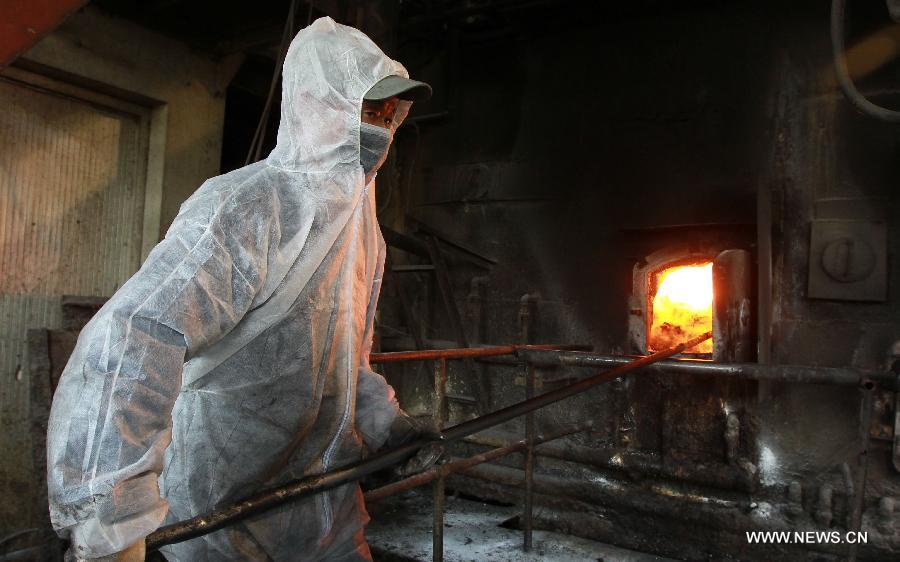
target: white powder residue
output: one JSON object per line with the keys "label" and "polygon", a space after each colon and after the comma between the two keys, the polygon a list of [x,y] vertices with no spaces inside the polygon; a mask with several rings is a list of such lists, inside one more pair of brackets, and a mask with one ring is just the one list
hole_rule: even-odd
{"label": "white powder residue", "polygon": [[752,516],[757,519],[765,520],[771,518],[773,514],[774,510],[773,506],[767,502],[759,502],[753,511]]}
{"label": "white powder residue", "polygon": [[767,445],[760,445],[759,468],[760,480],[765,485],[777,485],[781,480],[781,466],[774,452]]}

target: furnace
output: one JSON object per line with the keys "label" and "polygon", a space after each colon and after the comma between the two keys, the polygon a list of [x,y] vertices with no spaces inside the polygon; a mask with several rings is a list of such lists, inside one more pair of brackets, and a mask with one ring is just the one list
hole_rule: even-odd
{"label": "furnace", "polygon": [[[648,351],[654,352],[662,350],[712,330],[713,326],[712,306],[713,302],[712,261],[667,267],[651,275],[651,285],[647,302],[649,328]],[[686,351],[685,354],[702,355],[711,355],[713,348],[713,341],[707,340]]]}
{"label": "furnace", "polygon": [[748,361],[754,356],[753,291],[754,264],[749,245],[738,227],[728,236],[711,234],[710,228],[701,224],[680,230],[681,238],[687,242],[671,244],[672,236],[655,236],[650,242],[663,246],[634,265],[632,272],[632,292],[629,302],[630,352],[644,354],[655,352],[709,331],[713,331],[713,338],[681,354],[687,357],[725,361]]}

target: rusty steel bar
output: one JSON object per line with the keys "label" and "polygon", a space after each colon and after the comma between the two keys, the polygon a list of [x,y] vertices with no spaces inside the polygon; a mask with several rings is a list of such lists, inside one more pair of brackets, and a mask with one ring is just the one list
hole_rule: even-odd
{"label": "rusty steel bar", "polygon": [[[863,386],[860,413],[859,426],[860,446],[857,455],[857,468],[855,492],[850,520],[849,530],[858,534],[862,527],[862,515],[864,510],[869,459],[869,450],[871,438],[871,428],[874,406],[874,384],[868,383]],[[849,547],[848,556],[848,561],[853,562],[857,560],[857,541],[853,541]]]}
{"label": "rusty steel bar", "polygon": [[[432,559],[436,562],[443,562],[443,541],[445,490],[445,477],[441,473],[434,483],[433,494],[434,498],[433,529],[433,550]],[[434,373],[434,402],[433,421],[435,430],[439,432],[443,429],[445,404],[447,373],[447,359],[441,358],[437,363]]]}
{"label": "rusty steel bar", "polygon": [[[747,380],[770,380],[774,381],[861,387],[868,381],[872,381],[882,388],[895,391],[898,386],[895,375],[889,372],[870,372],[847,368],[836,368],[788,365],[766,365],[755,363],[721,363],[702,360],[683,359],[655,362],[648,370],[658,373],[719,376]],[[539,366],[567,366],[595,368],[608,368],[631,364],[633,358],[628,356],[606,355],[584,352],[521,349],[516,352],[527,361]]]}
{"label": "rusty steel bar", "polygon": [[[529,412],[526,416],[525,424],[526,434],[525,483],[525,499],[523,509],[523,547],[526,552],[531,551],[533,534],[533,482],[535,458],[534,450],[535,442],[535,412]],[[525,363],[526,400],[533,399],[535,390],[535,366]]]}
{"label": "rusty steel bar", "polygon": [[[273,489],[263,491],[235,503],[181,522],[162,527],[147,537],[147,552],[163,546],[199,537],[280,505],[288,501],[314,495],[360,479],[367,475],[403,462],[431,441],[422,439],[372,456],[332,471],[295,480]],[[635,360],[611,370],[581,380],[566,387],[549,392],[480,417],[451,427],[444,431],[442,443],[447,444],[500,424],[537,409],[559,401],[620,377],[631,371],[640,369],[690,348],[709,338],[713,335],[709,332],[679,345]]]}
{"label": "rusty steel bar", "polygon": [[399,362],[423,360],[476,358],[494,356],[511,355],[520,350],[553,350],[566,351],[572,348],[580,348],[584,346],[572,345],[555,345],[551,344],[541,345],[523,345],[517,344],[500,346],[444,349],[420,350],[377,353],[372,353],[369,357],[370,364]]}
{"label": "rusty steel bar", "polygon": [[616,379],[631,371],[645,367],[663,359],[676,355],[712,337],[712,333],[708,332],[683,343],[647,356],[637,358],[626,364],[615,368],[580,380],[572,384],[540,395],[533,398],[501,409],[491,413],[459,424],[446,429],[443,433],[445,440],[454,441],[510,420],[527,413],[585,391],[593,387]]}
{"label": "rusty steel bar", "polygon": [[[447,268],[443,261],[439,246],[438,238],[432,234],[425,238],[434,269],[435,276],[440,294],[458,346],[462,348],[469,348],[470,346],[462,321],[459,309],[454,299],[451,281]],[[489,410],[488,398],[489,394],[489,381],[476,372],[472,358],[463,355],[463,360],[465,364],[465,378],[471,383],[472,391],[476,393],[476,407],[479,415],[483,414]]]}
{"label": "rusty steel bar", "polygon": [[434,501],[433,524],[433,547],[432,560],[435,562],[442,562],[443,558],[443,540],[444,520],[445,498],[444,490],[445,482],[445,478],[442,474],[433,482],[434,492]]}
{"label": "rusty steel bar", "polygon": [[[432,482],[441,476],[445,477],[456,472],[462,471],[482,463],[489,462],[517,452],[521,452],[527,448],[527,441],[523,439],[517,442],[490,450],[476,455],[435,466],[426,471],[404,479],[369,491],[363,495],[367,503],[376,502],[391,496]],[[535,446],[590,429],[594,426],[590,421],[558,431],[546,436],[537,434],[534,441]]]}

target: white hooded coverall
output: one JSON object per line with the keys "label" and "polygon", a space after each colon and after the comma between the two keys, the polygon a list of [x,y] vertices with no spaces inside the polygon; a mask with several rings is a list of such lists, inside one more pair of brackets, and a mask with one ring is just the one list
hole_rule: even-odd
{"label": "white hooded coverall", "polygon": [[[187,519],[288,480],[320,473],[360,459],[364,446],[374,450],[382,445],[399,410],[391,387],[368,367],[374,313],[382,275],[385,247],[376,221],[373,186],[366,183],[360,163],[359,130],[363,94],[387,75],[409,75],[360,32],[323,17],[296,35],[285,58],[281,118],[276,147],[266,160],[206,181],[182,206],[164,240],[83,330],[54,397],[48,435],[48,481],[52,523],[79,557],[92,558],[119,552],[165,523]],[[368,519],[357,483],[285,505],[209,535],[163,549],[171,561],[367,559],[368,551],[359,532]],[[400,102],[394,128],[404,119],[410,103]]]}

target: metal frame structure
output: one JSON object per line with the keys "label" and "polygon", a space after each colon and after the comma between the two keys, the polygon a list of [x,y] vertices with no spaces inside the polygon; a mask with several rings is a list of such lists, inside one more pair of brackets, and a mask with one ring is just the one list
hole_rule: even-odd
{"label": "metal frame structure", "polygon": [[[449,474],[517,452],[525,451],[525,464],[526,480],[523,515],[523,547],[526,552],[532,548],[533,524],[533,503],[534,449],[537,445],[591,428],[589,424],[576,425],[550,436],[537,436],[535,430],[534,411],[526,413],[526,437],[517,443],[502,447],[465,459],[456,460],[403,480],[365,493],[366,502],[374,501],[433,481],[433,548],[432,559],[436,562],[443,561],[443,541],[445,497],[445,479]],[[446,416],[447,361],[451,359],[470,361],[475,358],[495,357],[516,354],[521,351],[540,351],[559,352],[579,346],[539,345],[510,345],[491,347],[380,353],[370,354],[370,364],[435,360],[434,380],[433,421],[436,430],[442,431]],[[525,373],[526,401],[534,399],[535,381],[535,369],[533,364],[526,358],[521,360]]]}
{"label": "metal frame structure", "polygon": [[[629,372],[678,354],[711,337],[713,333],[709,332],[691,340],[645,357],[637,358],[629,363],[578,381],[574,383],[453,426],[442,431],[440,439],[426,438],[378,453],[371,457],[328,472],[291,481],[279,487],[259,492],[230,505],[161,528],[147,537],[147,552],[164,546],[202,536],[292,500],[314,495],[360,479],[370,474],[406,461],[424,447],[436,443],[450,443],[585,391],[595,386],[612,381]],[[443,350],[392,354],[386,357],[372,354],[369,362],[387,362],[414,359],[442,359],[436,373],[436,403],[442,408],[446,395],[446,359],[453,358],[485,357],[508,354],[529,346],[522,345],[497,348],[468,348],[460,350]],[[443,527],[442,493],[440,497],[440,516],[434,517]],[[436,485],[443,484],[442,476]],[[442,530],[440,548],[442,557]]]}
{"label": "metal frame structure", "polygon": [[[763,365],[752,363],[729,363],[669,358],[712,336],[708,334],[650,356],[630,357],[566,350],[576,346],[522,345],[377,353],[370,354],[370,364],[379,364],[416,361],[434,361],[433,421],[444,437],[444,443],[450,443],[523,415],[527,417],[525,438],[464,459],[454,459],[424,472],[365,493],[366,501],[373,501],[429,483],[433,484],[434,507],[433,528],[433,561],[443,561],[444,486],[447,475],[517,452],[525,452],[525,473],[522,524],[524,550],[532,547],[535,446],[591,428],[589,423],[570,426],[554,434],[545,436],[536,433],[534,413],[537,409],[617,378],[637,369],[683,375],[732,377],[744,380],[772,380],[784,382],[834,385],[860,388],[867,397],[875,387],[893,390],[900,388],[900,376],[891,372],[869,372],[846,368],[825,368],[785,365]],[[262,492],[235,504],[161,529],[148,537],[148,551],[164,545],[200,536],[295,498],[304,497],[357,480],[368,474],[404,461],[433,441],[417,441],[331,472],[291,482],[279,488]],[[525,376],[526,400],[451,427],[443,428],[446,416],[447,360],[492,359],[522,366]],[[606,369],[598,374],[579,379],[568,386],[535,396],[535,368],[541,366],[565,366]],[[856,512],[864,493],[865,482],[861,480],[855,500]]]}

